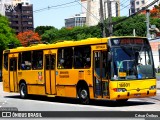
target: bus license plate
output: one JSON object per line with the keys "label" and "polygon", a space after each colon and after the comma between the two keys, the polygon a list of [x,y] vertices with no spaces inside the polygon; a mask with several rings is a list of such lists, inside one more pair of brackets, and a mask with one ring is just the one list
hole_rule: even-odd
{"label": "bus license plate", "polygon": [[140,92],[139,94],[133,94],[137,97],[141,96]]}

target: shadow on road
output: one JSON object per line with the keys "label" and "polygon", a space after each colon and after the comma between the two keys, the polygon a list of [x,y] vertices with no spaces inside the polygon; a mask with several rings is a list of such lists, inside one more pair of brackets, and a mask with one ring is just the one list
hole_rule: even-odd
{"label": "shadow on road", "polygon": [[[138,101],[130,100],[124,103],[119,103],[115,101],[107,100],[91,100],[89,105],[97,106],[108,107],[122,107],[131,106],[146,105],[151,104],[155,104],[154,102]],[[78,99],[69,98],[59,97],[54,97],[56,98],[41,96],[29,95],[27,99],[28,100],[34,100],[38,101],[51,102],[63,103],[70,104],[78,104],[76,105],[80,104],[81,105]],[[8,98],[21,99],[19,95],[14,95],[16,96],[5,96],[5,98]]]}

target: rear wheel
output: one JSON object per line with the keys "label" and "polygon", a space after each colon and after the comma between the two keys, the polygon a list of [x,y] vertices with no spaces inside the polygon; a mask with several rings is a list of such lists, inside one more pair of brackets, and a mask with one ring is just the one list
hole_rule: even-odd
{"label": "rear wheel", "polygon": [[20,94],[21,98],[24,98],[22,99],[27,98],[28,93],[27,90],[27,85],[25,83],[21,83],[20,86]]}
{"label": "rear wheel", "polygon": [[78,96],[82,104],[89,104],[90,98],[89,97],[89,93],[87,89],[88,88],[81,88],[81,86],[78,90]]}

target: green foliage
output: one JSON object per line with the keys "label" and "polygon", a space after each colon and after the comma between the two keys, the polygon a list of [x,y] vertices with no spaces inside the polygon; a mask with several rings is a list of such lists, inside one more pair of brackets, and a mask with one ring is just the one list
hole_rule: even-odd
{"label": "green foliage", "polygon": [[7,18],[5,17],[0,15],[0,49],[1,53],[3,50],[8,48],[8,44],[15,44],[15,46],[19,46],[20,44],[20,43],[16,37],[16,36],[13,29],[9,27],[9,23]]}
{"label": "green foliage", "polygon": [[[132,36],[133,34],[133,29],[135,29],[137,37],[138,36],[146,36],[146,16],[144,15],[137,15],[124,21],[118,24],[114,25],[113,29],[115,37],[116,36]],[[156,25],[157,28],[160,28],[160,19],[156,18],[150,18],[150,24],[152,25]],[[112,21],[118,21],[123,18],[121,17],[117,17],[112,19],[114,20]]]}
{"label": "green foliage", "polygon": [[[137,37],[138,36],[145,36],[146,34],[146,22],[145,24],[146,19],[145,15],[138,15],[133,17],[132,17],[118,24],[114,25],[113,29],[115,37],[116,36],[132,36],[133,34],[133,30],[135,29]],[[119,18],[113,18],[113,21],[118,21],[123,18],[121,17],[117,17]]]}
{"label": "green foliage", "polygon": [[160,18],[151,18],[150,22],[152,25],[156,25],[156,27],[160,29]]}
{"label": "green foliage", "polygon": [[42,34],[41,38],[42,36],[42,41],[45,41],[49,43],[56,39],[58,34],[58,29],[57,29],[53,27],[54,28],[49,29],[51,30],[47,30],[43,33],[45,34]]}
{"label": "green foliage", "polygon": [[101,37],[101,32],[99,26],[93,26],[89,27],[86,26],[82,27],[78,27],[70,28],[66,28],[64,27],[58,30],[59,29],[54,28],[54,27],[49,30],[44,30],[44,33],[40,36],[42,37],[42,41],[45,41],[50,43],[54,42],[58,40],[75,40],[75,41],[88,38],[93,37]]}
{"label": "green foliage", "polygon": [[[58,40],[75,40],[75,41],[84,39],[89,38],[97,37],[98,38],[102,37],[101,28],[101,24],[99,23],[98,25],[94,26],[86,27],[88,26],[70,28],[66,28],[64,27],[60,29],[59,30],[53,27],[49,26],[50,27],[43,26],[37,27],[36,30],[40,29],[40,27],[43,34],[41,36],[43,41],[46,41],[50,43],[54,42]],[[146,16],[144,15],[137,15],[133,17],[132,17],[121,22],[117,24],[113,25],[113,35],[116,36],[133,36],[133,31],[135,28],[136,34],[136,36],[146,36]],[[160,29],[160,19],[155,19],[157,18],[152,19],[151,17],[150,22],[150,23],[156,25],[158,29],[159,27]],[[113,17],[112,20],[114,22],[116,22],[128,17]],[[107,26],[107,19],[106,22],[106,26],[105,24],[106,30],[106,34],[108,33]]]}
{"label": "green foliage", "polygon": [[46,31],[51,29],[55,29],[55,27],[51,26],[38,26],[37,28],[36,26],[35,32],[39,34],[39,35],[43,35],[45,32]]}
{"label": "green foliage", "polygon": [[[20,44],[19,40],[17,39],[13,29],[12,30],[9,26],[9,22],[7,18],[1,15],[0,16],[0,63],[3,63],[2,62],[2,56],[3,50],[7,49],[9,48],[9,44],[12,45],[10,44],[14,44],[15,47],[19,46]],[[1,64],[0,64],[0,68],[1,68]]]}

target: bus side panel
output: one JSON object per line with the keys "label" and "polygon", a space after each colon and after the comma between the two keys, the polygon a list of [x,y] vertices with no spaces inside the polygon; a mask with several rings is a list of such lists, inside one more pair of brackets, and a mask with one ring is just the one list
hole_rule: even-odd
{"label": "bus side panel", "polygon": [[10,92],[9,81],[9,76],[8,71],[6,71],[3,67],[2,76],[3,86],[3,90],[6,92]]}
{"label": "bus side panel", "polygon": [[58,96],[70,97],[75,98],[76,96],[76,87],[74,86],[56,86],[57,93],[57,97]]}
{"label": "bus side panel", "polygon": [[40,85],[41,86],[35,85],[27,85],[29,95],[30,94],[41,95],[45,95],[45,87]]}
{"label": "bus side panel", "polygon": [[91,71],[92,67],[91,69],[87,70],[84,71],[84,79],[86,82],[88,86],[89,90],[89,94],[91,99],[94,98],[94,94],[93,85],[93,78],[92,69]]}
{"label": "bus side panel", "polygon": [[[60,69],[62,70],[57,70],[56,81],[57,96],[62,96],[71,97],[75,97],[73,98],[77,97],[77,95],[76,86],[79,80],[84,80],[87,84],[89,86],[93,86],[92,78],[92,74],[91,70],[85,69],[78,69],[66,70]],[[89,87],[90,96],[92,99],[94,95],[93,94],[93,88],[91,87]]]}
{"label": "bus side panel", "polygon": [[41,94],[42,93],[45,93],[44,77],[44,73],[43,70],[20,70],[22,71],[18,71],[18,83],[20,83],[20,80],[24,80],[26,82],[28,90],[28,94],[35,94],[37,90],[41,89],[40,90],[42,91],[37,93],[40,93],[40,94],[36,94],[38,95],[42,95]]}
{"label": "bus side panel", "polygon": [[76,97],[76,89],[77,77],[76,70],[72,70],[71,68],[71,70],[65,69],[58,69],[56,72],[56,86],[57,96],[73,97]]}

